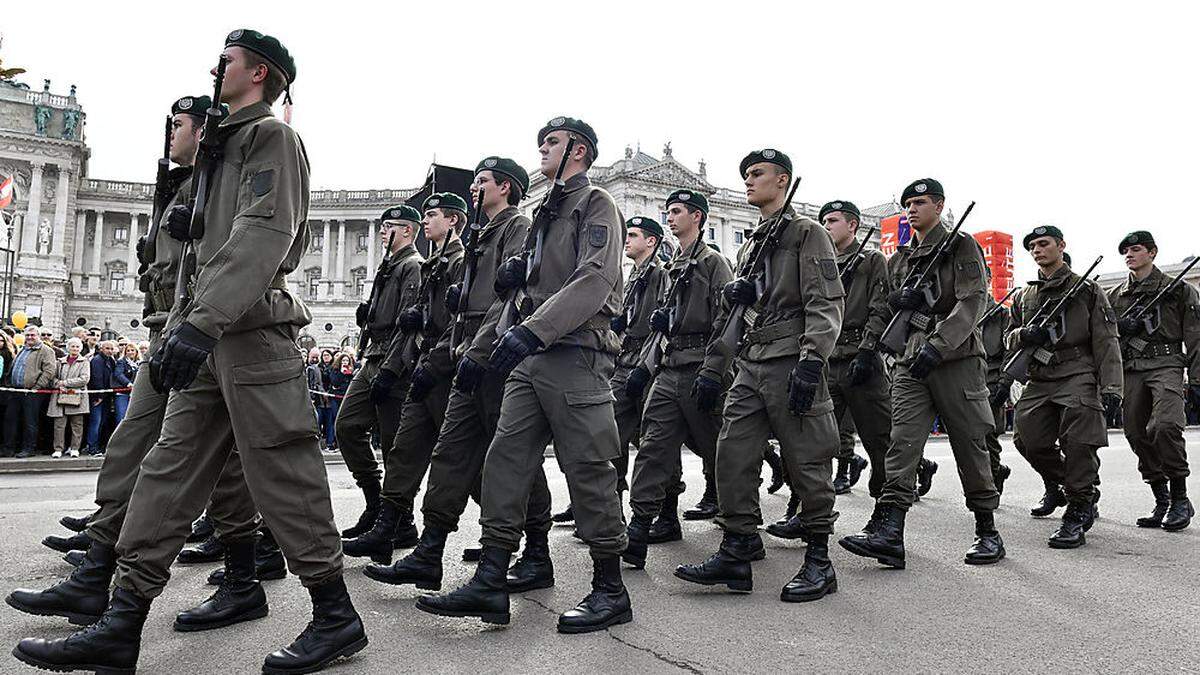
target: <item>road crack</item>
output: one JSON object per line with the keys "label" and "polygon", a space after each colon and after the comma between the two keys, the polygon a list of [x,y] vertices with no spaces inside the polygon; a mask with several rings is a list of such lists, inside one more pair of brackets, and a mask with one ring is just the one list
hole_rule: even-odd
{"label": "road crack", "polygon": [[685,671],[698,675],[702,675],[704,672],[687,660],[677,659],[668,655],[660,653],[652,648],[640,646],[622,638],[613,633],[611,629],[606,629],[606,633],[617,642],[623,645],[648,654],[660,661],[666,664]]}

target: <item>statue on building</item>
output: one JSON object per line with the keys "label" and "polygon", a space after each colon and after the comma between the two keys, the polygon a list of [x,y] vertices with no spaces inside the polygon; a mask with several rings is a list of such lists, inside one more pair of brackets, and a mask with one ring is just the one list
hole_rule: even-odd
{"label": "statue on building", "polygon": [[664,146],[663,152],[664,158],[672,157],[672,150],[671,143],[668,139]]}
{"label": "statue on building", "polygon": [[35,109],[35,116],[36,134],[40,136],[46,136],[49,124],[52,114],[52,110],[49,106],[37,105]]}
{"label": "statue on building", "polygon": [[50,253],[50,248],[52,232],[52,228],[47,218],[43,218],[38,227],[38,252],[45,254]]}
{"label": "statue on building", "polygon": [[80,115],[79,111],[73,110],[65,110],[63,117],[63,127],[62,138],[69,140],[76,140],[76,133]]}

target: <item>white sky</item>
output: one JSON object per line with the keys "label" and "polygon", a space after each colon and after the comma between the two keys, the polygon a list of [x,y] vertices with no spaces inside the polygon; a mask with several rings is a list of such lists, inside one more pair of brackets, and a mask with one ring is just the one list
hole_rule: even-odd
{"label": "white sky", "polygon": [[[863,207],[889,200],[911,180],[929,175],[942,180],[955,213],[978,201],[966,230],[1002,229],[1017,239],[1038,223],[1062,226],[1079,270],[1102,252],[1101,272],[1123,269],[1115,244],[1130,229],[1151,228],[1160,243],[1162,263],[1200,252],[1191,224],[1200,148],[1200,96],[1196,84],[1200,6],[1194,3],[1020,2],[997,3],[793,2],[509,2],[361,3],[344,0],[336,4],[238,2],[235,19],[215,18],[207,5],[153,2],[67,3],[52,23],[39,11],[7,11],[0,21],[5,65],[28,68],[22,79],[37,90],[48,77],[56,94],[77,83],[87,117],[91,177],[150,181],[161,145],[161,118],[178,95],[211,92],[210,70],[230,29],[248,26],[280,37],[299,63],[293,122],[305,140],[313,167],[313,186],[354,189],[416,186],[431,160],[471,168],[485,154],[504,154],[536,167],[535,131],[554,114],[581,117],[597,128],[601,163],[610,163],[630,143],[658,157],[666,139],[686,165],[707,159],[710,182],[737,188],[737,163],[749,149],[771,145],[790,154],[804,180],[799,195],[809,203],[848,198]],[[1018,282],[1033,274],[1027,255],[1016,252]]]}

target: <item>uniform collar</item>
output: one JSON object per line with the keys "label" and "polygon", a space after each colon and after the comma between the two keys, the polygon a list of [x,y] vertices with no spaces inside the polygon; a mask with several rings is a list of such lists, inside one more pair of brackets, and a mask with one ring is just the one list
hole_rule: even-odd
{"label": "uniform collar", "polygon": [[403,260],[416,254],[417,250],[413,244],[408,244],[401,248],[396,253],[389,257],[389,262],[395,262]]}
{"label": "uniform collar", "polygon": [[261,101],[250,105],[230,115],[221,121],[219,125],[222,128],[235,126],[264,117],[272,116],[271,106],[264,101]]}
{"label": "uniform collar", "polygon": [[1029,283],[1037,287],[1042,291],[1046,291],[1056,289],[1064,286],[1073,279],[1074,275],[1071,270],[1069,265],[1065,264],[1048,277],[1042,275],[1041,269],[1038,272],[1038,279]]}
{"label": "uniform collar", "polygon": [[564,192],[568,193],[576,191],[590,185],[590,180],[587,175],[587,171],[585,170],[573,176],[564,183]]}
{"label": "uniform collar", "polygon": [[912,238],[908,245],[912,250],[914,255],[921,256],[927,255],[933,252],[936,248],[948,234],[949,231],[940,220],[930,231],[924,239],[919,241],[914,231]]}
{"label": "uniform collar", "polygon": [[508,205],[486,224],[480,231],[480,237],[484,236],[501,227],[506,224],[520,213],[516,206]]}
{"label": "uniform collar", "polygon": [[1166,275],[1155,265],[1146,279],[1140,281],[1135,278],[1132,272],[1128,273],[1126,287],[1128,292],[1133,292],[1144,289],[1156,289],[1161,286],[1166,279]]}

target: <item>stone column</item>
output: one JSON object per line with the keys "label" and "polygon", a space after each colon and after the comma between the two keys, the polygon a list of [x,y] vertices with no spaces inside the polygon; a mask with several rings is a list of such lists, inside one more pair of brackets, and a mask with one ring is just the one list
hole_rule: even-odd
{"label": "stone column", "polygon": [[93,247],[92,273],[97,279],[97,285],[95,291],[100,292],[103,285],[103,277],[101,264],[104,229],[104,211],[96,211],[95,232]]}
{"label": "stone column", "polygon": [[82,280],[86,275],[84,267],[84,248],[87,220],[87,211],[81,210],[77,214],[77,221],[74,239],[74,243],[73,261],[70,267],[73,278],[78,288],[82,286]]}
{"label": "stone column", "polygon": [[56,206],[53,227],[51,253],[55,256],[63,256],[66,233],[67,211],[69,192],[69,169],[59,166],[58,181],[56,197]]}
{"label": "stone column", "polygon": [[367,278],[367,282],[364,288],[364,292],[369,292],[369,285],[374,276],[376,270],[375,255],[377,228],[374,220],[368,220],[365,225],[367,232],[367,265],[366,270]]}
{"label": "stone column", "polygon": [[35,253],[37,244],[37,232],[40,221],[40,216],[42,192],[42,182],[44,163],[35,161],[31,163],[31,179],[28,197],[29,201],[22,231],[21,253]]}
{"label": "stone column", "polygon": [[334,297],[341,298],[346,297],[345,266],[346,220],[339,221],[338,238],[338,248],[336,261],[337,269],[334,277],[338,290]]}
{"label": "stone column", "polygon": [[140,217],[139,213],[131,213],[128,241],[127,264],[125,290],[126,294],[133,295],[137,295],[138,291],[137,284],[137,271],[139,264],[137,258],[136,247],[137,239],[139,235]]}
{"label": "stone column", "polygon": [[331,225],[329,220],[323,220],[324,235],[322,249],[321,272],[321,280],[318,286],[318,299],[324,299],[328,297],[328,287],[326,281],[329,277],[329,253],[332,245],[331,234]]}

